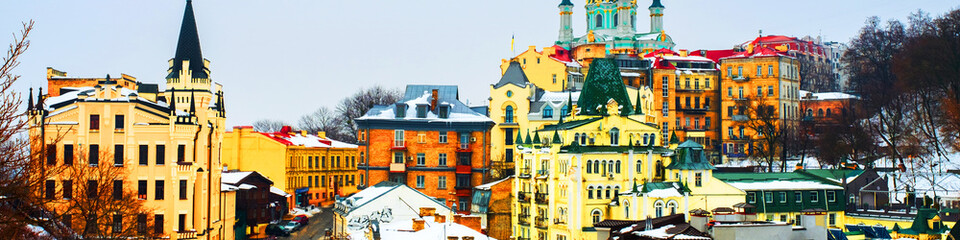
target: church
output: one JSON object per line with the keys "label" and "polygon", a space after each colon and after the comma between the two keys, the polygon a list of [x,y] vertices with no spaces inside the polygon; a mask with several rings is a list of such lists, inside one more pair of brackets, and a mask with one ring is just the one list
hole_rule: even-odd
{"label": "church", "polygon": [[578,37],[573,36],[572,17],[574,4],[569,0],[563,0],[558,7],[560,11],[560,25],[559,36],[556,44],[567,49],[574,49],[581,45],[603,43],[608,54],[646,54],[662,48],[672,49],[675,45],[671,37],[667,35],[663,27],[663,16],[665,7],[661,4],[661,0],[654,0],[648,8],[650,15],[650,27],[648,32],[638,32],[636,28],[638,7],[636,0],[587,0],[585,5],[586,23],[586,34]]}

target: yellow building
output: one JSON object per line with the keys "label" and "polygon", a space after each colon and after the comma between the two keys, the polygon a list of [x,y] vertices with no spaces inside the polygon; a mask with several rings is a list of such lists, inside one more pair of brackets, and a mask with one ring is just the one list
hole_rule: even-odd
{"label": "yellow building", "polygon": [[327,138],[323,132],[312,135],[303,131],[295,132],[284,126],[280,132],[272,133],[255,132],[250,126],[234,127],[233,131],[226,133],[223,142],[223,154],[225,165],[228,169],[236,169],[242,171],[256,171],[274,182],[274,186],[292,194],[288,201],[288,206],[321,205],[332,205],[336,195],[345,196],[356,192],[356,187],[362,180],[357,171],[357,146]]}
{"label": "yellow building", "polygon": [[663,216],[673,213],[686,213],[695,208],[707,209],[730,206],[742,201],[745,193],[714,178],[712,172],[713,167],[705,157],[703,146],[691,141],[671,144],[669,149],[656,144],[664,137],[656,123],[656,116],[644,114],[644,109],[653,105],[652,91],[647,88],[640,89],[632,102],[613,59],[594,59],[577,104],[562,120],[540,126],[537,130],[518,138],[513,146],[516,151],[514,165],[517,177],[514,182],[517,193],[514,202],[514,235],[521,239],[597,239],[597,233],[592,224],[608,219],[641,219],[647,216]]}
{"label": "yellow building", "polygon": [[799,79],[798,60],[792,57],[781,54],[775,50],[767,48],[750,48],[745,51],[725,58],[721,58],[720,62],[722,74],[721,83],[721,105],[722,127],[721,131],[724,162],[746,160],[752,150],[751,143],[756,147],[756,141],[762,138],[751,125],[757,125],[750,123],[758,120],[759,106],[766,106],[764,113],[774,119],[771,123],[777,126],[796,126],[801,115],[799,105]]}
{"label": "yellow building", "polygon": [[581,66],[577,61],[570,59],[570,54],[568,50],[556,45],[549,47],[544,47],[541,51],[537,51],[535,46],[529,46],[528,50],[509,60],[505,59],[501,59],[501,74],[505,74],[513,62],[519,63],[520,66],[527,75],[529,82],[546,91],[556,92],[571,89],[578,89],[582,87],[584,74],[580,72]]}
{"label": "yellow building", "polygon": [[[30,137],[34,147],[47,154],[47,164],[53,166],[65,166],[68,170],[47,180],[47,190],[58,194],[53,199],[64,199],[53,203],[64,207],[75,196],[91,196],[90,186],[108,186],[99,179],[72,179],[71,173],[83,168],[107,165],[124,169],[126,177],[113,180],[114,195],[135,190],[136,196],[153,214],[147,217],[157,233],[170,239],[224,239],[232,230],[232,219],[234,208],[223,206],[230,203],[220,190],[220,144],[224,131],[225,112],[223,108],[223,93],[220,85],[210,80],[209,61],[202,58],[191,2],[187,1],[175,57],[171,59],[164,91],[159,91],[157,84],[131,83],[135,78],[68,78],[64,72],[56,71],[47,89],[59,89],[56,94],[41,97],[36,106],[30,106]],[[99,222],[111,222],[125,226],[142,223],[138,216],[118,218],[97,220]],[[76,228],[88,223],[87,218],[75,217],[66,223]],[[64,214],[85,214],[81,212],[69,212]]]}

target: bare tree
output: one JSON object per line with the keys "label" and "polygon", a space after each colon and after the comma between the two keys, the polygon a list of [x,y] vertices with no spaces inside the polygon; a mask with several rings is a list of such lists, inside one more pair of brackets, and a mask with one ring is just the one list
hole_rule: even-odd
{"label": "bare tree", "polygon": [[310,132],[316,132],[323,131],[329,138],[340,141],[345,141],[349,140],[345,124],[341,121],[344,119],[336,117],[333,111],[326,107],[320,107],[315,111],[301,117],[298,122],[298,128]]}
{"label": "bare tree", "polygon": [[801,89],[813,92],[827,92],[836,91],[839,89],[837,81],[836,74],[831,66],[824,60],[819,60],[812,56],[798,55],[798,70],[801,81],[800,87]]}
{"label": "bare tree", "polygon": [[283,126],[290,126],[285,122],[276,120],[264,119],[255,121],[252,125],[255,131],[262,132],[279,132]]}
{"label": "bare tree", "polygon": [[347,131],[346,135],[350,138],[341,140],[351,143],[355,143],[358,128],[354,120],[364,115],[375,105],[386,105],[395,103],[401,100],[402,94],[399,90],[387,89],[380,86],[376,86],[366,89],[362,89],[350,97],[343,99],[336,108],[337,116],[345,127]]}
{"label": "bare tree", "polygon": [[778,161],[782,162],[780,170],[784,170],[785,166],[785,158],[783,148],[785,136],[791,131],[795,129],[789,123],[785,123],[776,110],[776,103],[767,103],[768,99],[764,97],[746,97],[746,99],[737,102],[738,116],[734,120],[734,126],[742,128],[750,132],[755,133],[753,136],[744,136],[750,145],[749,156],[766,163],[768,171],[772,172],[774,164]]}

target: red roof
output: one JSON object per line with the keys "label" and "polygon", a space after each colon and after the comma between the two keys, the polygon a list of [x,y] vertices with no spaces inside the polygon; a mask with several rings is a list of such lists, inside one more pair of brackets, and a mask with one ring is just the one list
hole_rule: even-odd
{"label": "red roof", "polygon": [[666,48],[662,48],[649,53],[644,55],[644,58],[647,58],[654,57],[659,54],[679,55],[678,53]]}
{"label": "red roof", "polygon": [[566,49],[558,45],[554,45],[553,47],[555,50],[555,54],[548,56],[561,61],[570,62],[573,60],[570,57],[569,50]]}
{"label": "red roof", "polygon": [[754,48],[754,51],[751,53],[746,51],[737,53],[733,55],[726,57],[720,57],[723,58],[734,58],[757,57],[780,56],[790,57],[774,49],[766,47],[760,47],[758,48]]}
{"label": "red roof", "polygon": [[705,57],[714,61],[715,62],[720,62],[719,59],[739,54],[735,51],[731,49],[727,50],[700,50],[691,52],[690,55],[697,56]]}

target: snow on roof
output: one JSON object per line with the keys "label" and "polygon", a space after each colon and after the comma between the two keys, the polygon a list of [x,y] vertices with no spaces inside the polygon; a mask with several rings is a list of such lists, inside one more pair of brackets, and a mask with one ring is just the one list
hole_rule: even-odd
{"label": "snow on roof", "polygon": [[437,111],[427,111],[426,116],[421,118],[417,116],[417,105],[430,105],[431,102],[432,92],[425,90],[422,94],[416,97],[407,96],[403,97],[408,100],[398,104],[406,105],[405,113],[403,118],[398,118],[395,112],[397,108],[393,105],[385,106],[383,105],[375,106],[368,111],[365,115],[356,119],[357,120],[418,120],[428,122],[493,122],[493,120],[483,114],[477,113],[455,98],[445,98],[442,96],[438,96],[438,105],[445,105],[449,106],[449,114],[447,118],[440,118]]}
{"label": "snow on roof", "polygon": [[572,97],[573,102],[578,100],[581,92],[579,91],[565,92],[556,92],[546,91],[541,94],[539,101],[549,102],[560,101],[566,101]]}
{"label": "snow on roof", "polygon": [[346,198],[344,202],[352,202],[352,207],[360,206],[394,189],[401,185],[376,184],[378,185],[371,186]]}
{"label": "snow on roof", "polygon": [[[851,99],[859,99],[859,97],[854,95],[840,92],[831,92],[813,93],[803,90],[799,90],[799,94],[802,98],[802,100],[828,100]],[[812,97],[808,98],[807,95],[812,94]]]}
{"label": "snow on roof", "polygon": [[253,173],[252,171],[248,171],[246,172],[223,172],[221,175],[221,183],[227,183],[233,185],[235,185],[244,178],[248,176]]}
{"label": "snow on roof", "polygon": [[291,196],[291,195],[280,189],[272,186],[270,188],[270,192],[274,194],[279,195],[284,197],[288,197]]}
{"label": "snow on roof", "polygon": [[837,186],[814,181],[788,181],[779,180],[775,181],[751,182],[742,182],[728,181],[727,183],[741,190],[819,190],[823,189],[832,190],[842,190],[841,186]]}
{"label": "snow on roof", "polygon": [[228,184],[221,183],[221,192],[224,192],[235,191],[239,190],[239,188],[232,185]]}
{"label": "snow on roof", "polygon": [[639,77],[640,75],[640,73],[628,72],[621,72],[621,76],[624,77]]}
{"label": "snow on roof", "polygon": [[667,188],[663,189],[658,189],[652,190],[646,193],[645,196],[655,198],[661,198],[676,197],[680,197],[684,196],[678,192],[676,188]]}
{"label": "snow on roof", "polygon": [[712,239],[707,237],[687,235],[683,234],[671,234],[666,231],[675,227],[676,226],[672,224],[668,224],[656,229],[646,230],[632,233],[641,237],[657,239],[690,239],[694,240],[705,239]]}
{"label": "snow on roof", "polygon": [[678,56],[672,55],[663,55],[662,58],[667,60],[676,61],[706,61],[713,62],[713,60],[705,57],[699,56],[693,56],[689,55],[685,57]]}
{"label": "snow on roof", "polygon": [[248,184],[241,184],[237,187],[244,190],[255,189],[256,187],[256,186]]}
{"label": "snow on roof", "polygon": [[322,138],[316,135],[302,134],[295,132],[289,132],[287,133],[279,132],[273,133],[260,133],[286,145],[301,146],[315,148],[357,148],[357,145],[347,143],[338,141],[324,137]]}
{"label": "snow on roof", "polygon": [[[465,236],[470,236],[478,240],[484,240],[488,239],[492,240],[496,240],[496,239],[483,234],[463,225],[450,222],[439,224],[432,224],[419,231],[415,232],[410,236],[413,238],[394,238],[397,239],[447,239],[447,236],[457,236],[461,238]],[[381,238],[384,239],[395,239],[393,238]]]}
{"label": "snow on roof", "polygon": [[513,178],[513,176],[511,176],[495,181],[481,185],[475,187],[475,189],[484,190],[490,190],[491,187],[502,182],[509,180]]}

